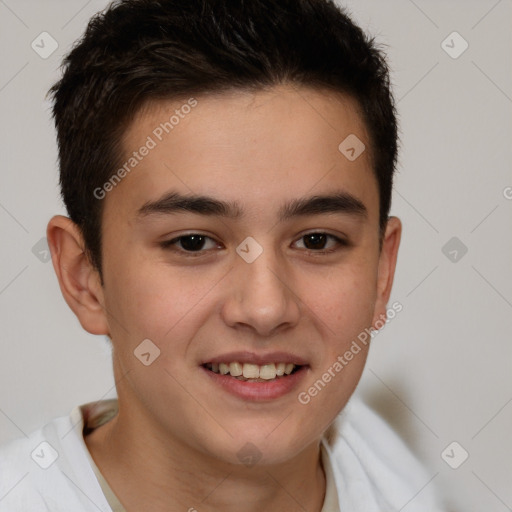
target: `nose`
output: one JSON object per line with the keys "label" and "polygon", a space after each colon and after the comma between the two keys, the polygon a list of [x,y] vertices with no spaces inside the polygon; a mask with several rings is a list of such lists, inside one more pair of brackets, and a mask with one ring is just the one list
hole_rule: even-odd
{"label": "nose", "polygon": [[266,248],[254,262],[248,263],[238,256],[234,267],[231,272],[229,287],[222,310],[223,321],[232,328],[251,330],[263,337],[269,337],[297,324],[300,317],[300,300],[294,292],[291,274],[286,268],[285,262],[278,259],[273,251]]}

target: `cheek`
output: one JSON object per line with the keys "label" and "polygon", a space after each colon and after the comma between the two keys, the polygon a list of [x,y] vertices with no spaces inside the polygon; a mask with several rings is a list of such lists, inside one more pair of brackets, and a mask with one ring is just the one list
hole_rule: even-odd
{"label": "cheek", "polygon": [[161,348],[164,356],[166,347],[172,344],[172,349],[175,355],[181,350],[176,340],[188,339],[193,335],[194,323],[207,302],[205,298],[212,286],[220,278],[211,278],[189,269],[181,269],[142,257],[128,260],[110,270],[109,280],[106,287],[106,306],[112,318],[109,320],[114,336],[116,331],[124,346],[131,350],[144,339],[148,338]]}
{"label": "cheek", "polygon": [[318,321],[318,330],[322,329],[324,338],[322,354],[305,388],[302,403],[310,401],[308,408],[327,424],[342,408],[354,390],[362,374],[368,353],[370,340],[369,329],[372,320],[376,294],[376,276],[373,264],[358,257],[357,264],[337,267],[327,274],[314,281],[316,285],[309,288],[307,304]]}
{"label": "cheek", "polygon": [[336,267],[316,278],[308,287],[304,284],[304,296],[309,298],[306,302],[315,315],[322,320],[326,327],[326,333],[329,338],[335,340],[336,349],[341,349],[343,345],[371,324],[376,296],[376,275],[371,264],[361,260],[357,265]]}
{"label": "cheek", "polygon": [[325,280],[322,287],[315,287],[311,292],[311,307],[319,321],[317,325],[323,325],[323,350],[317,364],[312,369],[311,375],[302,388],[298,397],[304,415],[300,421],[304,428],[321,432],[344,407],[358,384],[367,359],[370,339],[369,328],[371,323],[375,298],[375,288],[367,273],[352,272],[344,274],[338,271],[336,279]]}
{"label": "cheek", "polygon": [[155,270],[154,266],[147,261],[131,257],[131,259],[117,260],[119,264],[110,267],[105,289],[106,307],[113,318],[110,322],[111,326],[118,331],[123,339],[129,338],[134,341],[146,338],[157,340],[172,327],[180,313],[187,306],[184,302],[185,294],[181,293],[179,283],[174,282]]}

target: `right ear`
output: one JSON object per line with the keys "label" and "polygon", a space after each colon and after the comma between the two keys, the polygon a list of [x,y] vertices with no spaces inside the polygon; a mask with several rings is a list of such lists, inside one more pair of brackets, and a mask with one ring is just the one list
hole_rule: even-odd
{"label": "right ear", "polygon": [[99,274],[87,257],[84,248],[85,246],[81,232],[77,225],[66,216],[56,215],[49,222],[47,228],[47,238],[52,258],[52,262],[57,276],[62,294],[66,302],[75,314],[83,328],[90,333],[99,335],[110,334],[105,306],[104,294]]}

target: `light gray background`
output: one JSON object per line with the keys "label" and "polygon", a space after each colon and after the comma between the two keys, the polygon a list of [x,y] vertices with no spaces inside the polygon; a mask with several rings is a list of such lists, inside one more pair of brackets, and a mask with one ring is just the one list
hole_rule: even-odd
{"label": "light gray background", "polygon": [[[442,487],[452,511],[512,511],[512,348],[509,337],[512,330],[512,187],[512,117],[511,1],[352,0],[343,2],[361,25],[387,47],[401,123],[401,154],[391,213],[400,216],[405,226],[392,299],[400,301],[405,309],[377,335],[359,391],[365,400],[389,420],[428,467],[434,483]],[[0,404],[0,441],[6,441],[38,428],[55,416],[66,415],[77,404],[115,396],[108,345],[104,338],[85,333],[61,296],[51,263],[39,261],[46,254],[31,249],[45,236],[46,223],[54,213],[65,213],[58,195],[55,135],[44,93],[58,77],[58,65],[91,16],[106,5],[106,1],[28,1],[0,0],[0,45],[1,168],[0,217],[2,243],[0,277],[1,347]],[[60,46],[48,59],[42,59],[31,47],[31,43],[42,31],[48,31]],[[457,441],[470,455],[458,469],[451,469],[440,455],[452,441]],[[454,60],[440,44],[455,30],[470,44],[467,50]],[[441,250],[454,235],[469,249],[453,263]],[[462,41],[451,38],[447,42],[457,52]],[[461,452],[457,447],[450,458],[456,461]]]}

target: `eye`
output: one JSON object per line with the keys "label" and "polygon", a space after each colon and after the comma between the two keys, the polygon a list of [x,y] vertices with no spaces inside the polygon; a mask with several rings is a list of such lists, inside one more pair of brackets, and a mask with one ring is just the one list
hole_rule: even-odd
{"label": "eye", "polygon": [[[305,241],[304,245],[306,250],[321,254],[326,253],[330,253],[335,251],[341,246],[346,246],[349,244],[344,240],[331,234],[320,232],[313,232],[302,236],[299,240],[303,240]],[[323,248],[329,239],[330,239],[334,242],[329,249]]]}
{"label": "eye", "polygon": [[210,237],[197,233],[193,233],[191,234],[183,235],[167,241],[161,242],[160,245],[163,249],[169,249],[180,244],[182,248],[174,249],[178,252],[182,252],[188,256],[193,254],[187,254],[187,253],[196,253],[207,252],[200,249],[204,249],[207,240],[210,241],[210,247],[206,247],[207,250],[217,247],[219,245]]}
{"label": "eye", "polygon": [[[171,249],[186,256],[194,257],[220,246],[212,237],[198,233],[190,233],[192,234],[182,235],[170,240],[161,242],[159,245],[164,249]],[[308,251],[319,254],[331,253],[336,251],[339,247],[348,246],[348,242],[340,238],[330,234],[322,232],[313,232],[302,236],[296,243],[303,240],[303,248]],[[324,248],[329,240],[331,241],[330,247]]]}

